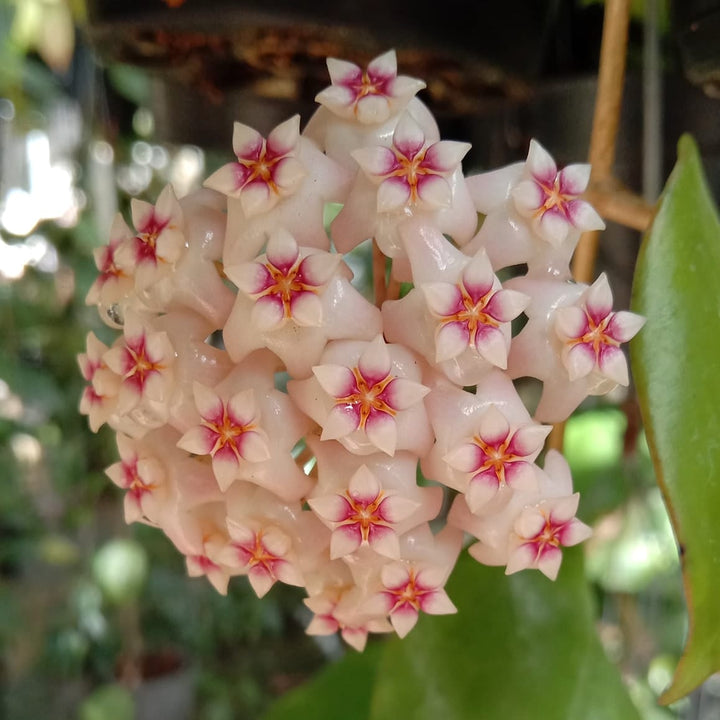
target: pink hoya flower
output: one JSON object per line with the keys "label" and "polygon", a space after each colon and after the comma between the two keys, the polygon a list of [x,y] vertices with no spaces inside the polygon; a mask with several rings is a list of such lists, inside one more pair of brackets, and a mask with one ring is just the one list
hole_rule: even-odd
{"label": "pink hoya flower", "polygon": [[538,488],[533,463],[552,427],[531,423],[512,429],[505,416],[495,405],[491,405],[480,417],[477,432],[471,439],[451,449],[443,459],[454,469],[468,476],[466,498],[471,512],[476,513],[489,503],[503,489],[527,491],[533,491]]}
{"label": "pink hoya flower", "polygon": [[365,71],[353,63],[332,58],[326,59],[332,85],[316,95],[316,101],[341,118],[354,119],[364,124],[384,123],[394,112],[406,105],[417,92],[425,87],[425,82],[413,78],[397,75],[397,61],[395,51],[391,50],[372,60]]}
{"label": "pink hoya flower", "polygon": [[300,407],[323,427],[322,440],[338,440],[352,452],[365,454],[379,450],[392,456],[396,450],[428,446],[431,442],[429,423],[421,401],[429,389],[418,382],[420,374],[416,362],[403,347],[387,345],[380,335],[373,342],[367,343],[337,341],[329,344],[321,359],[321,364],[313,368],[314,379],[287,384],[288,390]]}
{"label": "pink hoya flower", "polygon": [[132,242],[133,235],[120,213],[115,216],[110,232],[108,245],[95,249],[93,254],[96,266],[99,272],[98,276],[91,286],[86,297],[86,304],[91,305],[102,304],[108,306],[126,297],[133,289],[134,281],[116,261],[116,253],[122,245]]}
{"label": "pink hoya flower", "polygon": [[244,213],[247,218],[269,211],[283,198],[293,194],[307,173],[297,156],[300,117],[296,115],[274,128],[265,140],[255,129],[238,122],[234,124],[232,145],[238,161],[224,165],[205,181],[205,186],[234,198],[239,198]]}
{"label": "pink hoya flower", "polygon": [[356,551],[363,545],[367,545],[380,554],[392,558],[399,558],[400,553],[396,525],[408,519],[421,504],[403,496],[396,491],[383,489],[379,481],[366,465],[362,465],[350,478],[347,488],[343,492],[311,498],[308,502],[311,508],[332,530],[330,553],[332,559],[343,557]]}
{"label": "pink hoya flower", "polygon": [[556,579],[562,559],[561,547],[573,546],[590,537],[592,532],[588,526],[575,518],[579,501],[579,493],[567,497],[547,499],[534,506],[523,508],[514,523],[514,536],[505,574],[511,574],[526,568],[536,568],[552,580]]}
{"label": "pink hoya flower", "polygon": [[626,311],[612,312],[613,297],[604,272],[585,293],[575,305],[558,308],[555,314],[555,331],[563,343],[562,360],[571,381],[585,377],[594,372],[617,384],[627,385],[629,381],[626,357],[618,346],[628,341],[638,332],[645,322],[645,318]]}
{"label": "pink hoya flower", "polygon": [[382,566],[381,575],[383,589],[369,607],[382,607],[384,611],[389,614],[391,624],[400,638],[405,637],[413,628],[417,622],[420,611],[436,615],[457,613],[457,609],[443,589],[448,573],[442,568],[413,563],[396,562]]}
{"label": "pink hoya flower", "polygon": [[[128,413],[143,401],[153,402],[158,409],[166,407],[172,387],[172,369],[175,359],[175,353],[166,332],[156,332],[136,314],[128,314],[124,327],[124,337],[102,356],[108,368],[122,379],[119,391],[117,412],[121,414]],[[166,418],[162,420],[158,420],[161,424],[165,422]]]}
{"label": "pink hoya flower", "polygon": [[585,164],[570,165],[558,172],[557,166],[548,152],[536,140],[531,140],[525,168],[525,178],[511,192],[517,210],[521,215],[530,219],[533,229],[542,239],[555,246],[560,245],[567,237],[571,228],[582,231],[605,229],[603,221],[589,203],[580,199],[587,186],[590,175],[590,166]]}
{"label": "pink hoya flower", "polygon": [[451,206],[453,189],[449,181],[450,176],[459,168],[462,159],[471,147],[468,143],[443,141],[427,144],[422,130],[409,114],[403,114],[396,126],[391,147],[370,147],[357,149],[352,154],[367,177],[377,186],[377,211],[381,213],[397,211],[409,205],[433,209]]}
{"label": "pink hoya flower", "polygon": [[106,469],[106,473],[115,484],[126,491],[124,502],[125,522],[130,523],[139,521],[159,524],[169,494],[165,469],[156,455],[148,451],[147,444],[132,439],[121,433],[117,433],[117,444],[121,460]]}
{"label": "pink hoya flower", "polygon": [[128,274],[134,276],[136,289],[145,290],[158,281],[179,260],[185,247],[182,211],[171,186],[167,185],[161,193],[155,205],[134,198],[131,202],[131,212],[136,234],[121,244],[115,255],[118,265]]}
{"label": "pink hoya flower", "polygon": [[200,425],[192,428],[178,441],[178,447],[196,455],[211,455],[213,471],[221,489],[225,491],[238,475],[241,460],[252,463],[260,462],[270,458],[267,436],[264,430],[260,427],[254,389],[243,390],[225,399],[209,388],[196,381],[193,386],[195,403],[201,418]]}
{"label": "pink hoya flower", "polygon": [[291,537],[274,524],[248,523],[241,523],[228,518],[227,524],[231,542],[218,557],[227,566],[237,565],[247,573],[250,584],[258,597],[263,597],[277,580],[291,585],[302,586],[304,581],[295,563]]}
{"label": "pink hoya flower", "polygon": [[[105,423],[114,411],[117,403],[117,395],[120,383],[119,379],[109,372],[103,358],[109,348],[103,343],[91,332],[87,334],[86,342],[87,352],[78,355],[78,361],[83,377],[88,383],[82,392],[79,409],[82,414],[87,415],[90,428],[94,433]],[[96,374],[103,375],[103,371],[106,376],[110,375],[105,383],[96,383]]]}
{"label": "pink hoya flower", "polygon": [[409,255],[415,287],[404,299],[384,303],[382,310],[387,338],[415,349],[431,364],[440,368],[450,380],[459,385],[475,384],[493,367],[506,368],[508,351],[510,347],[510,321],[520,314],[530,300],[527,296],[514,290],[503,289],[492,268],[483,249],[478,250],[474,257],[468,257],[450,244],[438,230],[428,225],[406,225],[401,232]]}

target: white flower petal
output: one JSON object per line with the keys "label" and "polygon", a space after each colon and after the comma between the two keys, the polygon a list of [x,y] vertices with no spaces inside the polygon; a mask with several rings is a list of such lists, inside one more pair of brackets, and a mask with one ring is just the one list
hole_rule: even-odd
{"label": "white flower petal", "polygon": [[375,340],[369,343],[359,358],[358,367],[364,379],[371,385],[385,380],[390,373],[391,367],[391,359],[388,347],[381,337],[383,336],[378,336]]}
{"label": "white flower petal", "polygon": [[468,143],[452,141],[440,141],[432,145],[427,149],[424,160],[425,165],[436,171],[446,173],[450,173],[455,170],[472,146]]}
{"label": "white flower petal", "polygon": [[449,316],[459,311],[462,307],[462,297],[459,288],[454,284],[443,282],[423,283],[420,288],[424,295],[427,304],[430,311],[435,314],[441,316]]}
{"label": "white flower petal", "polygon": [[331,410],[323,424],[323,428],[321,440],[331,440],[343,438],[355,431],[358,427],[359,423],[359,412],[355,406],[342,404],[338,404]]}
{"label": "white flower petal", "polygon": [[548,185],[554,184],[557,174],[557,168],[556,164],[551,156],[540,143],[533,139],[530,143],[528,155],[526,161],[526,166],[533,177]]}
{"label": "white flower petal", "polygon": [[591,168],[590,164],[571,164],[562,169],[558,175],[560,194],[579,196],[586,190],[590,178]]}
{"label": "white flower petal", "polygon": [[486,360],[493,365],[503,370],[507,368],[507,345],[506,340],[502,333],[497,328],[486,326],[478,327],[476,338],[476,345],[478,353]]}
{"label": "white flower petal", "polygon": [[585,343],[578,343],[568,351],[563,353],[563,361],[568,373],[570,382],[585,377],[591,373],[595,367],[596,361],[596,357],[592,347]]}
{"label": "white flower petal", "polygon": [[272,330],[278,327],[285,319],[283,302],[276,295],[269,295],[260,298],[256,301],[251,312],[251,321],[252,325],[262,332]]}
{"label": "white flower petal", "polygon": [[469,344],[469,333],[466,325],[459,322],[450,322],[442,325],[437,332],[435,340],[436,350],[435,361],[439,363],[455,358],[467,349]]}
{"label": "white flower petal", "polygon": [[379,412],[370,416],[366,422],[365,427],[368,440],[380,450],[391,456],[394,455],[397,445],[397,425],[393,417],[383,412]]}
{"label": "white flower petal", "polygon": [[257,294],[261,292],[272,284],[272,277],[264,265],[256,262],[251,262],[224,268],[228,277],[237,287],[239,291],[249,295]]}
{"label": "white flower petal", "polygon": [[505,441],[508,435],[510,430],[508,421],[504,414],[498,409],[496,405],[491,404],[485,412],[481,415],[480,422],[479,435],[483,441],[491,445],[496,445]]}
{"label": "white flower petal", "polygon": [[605,345],[601,348],[598,360],[598,365],[601,373],[611,380],[623,386],[629,385],[629,379],[627,361],[623,352],[617,347]]}
{"label": "white flower petal", "polygon": [[351,154],[365,174],[372,180],[376,182],[380,181],[379,179],[389,174],[397,165],[396,155],[389,148],[377,146],[355,149]]}
{"label": "white flower petal", "polygon": [[263,462],[270,459],[271,455],[269,450],[268,443],[260,432],[250,431],[242,434],[240,445],[240,451],[242,458],[251,463]]}
{"label": "white flower petal", "polygon": [[554,316],[556,333],[561,340],[580,338],[589,330],[586,314],[582,309],[576,306],[570,306],[568,307],[562,307],[557,309]]}
{"label": "white flower petal", "polygon": [[399,608],[390,614],[390,621],[397,634],[400,638],[404,638],[416,625],[418,618],[418,612],[412,606],[404,605]]}
{"label": "white flower petal", "polygon": [[607,334],[619,343],[627,342],[636,335],[646,322],[645,318],[637,314],[625,311],[619,311],[613,315],[607,328]]}
{"label": "white flower petal", "polygon": [[424,133],[418,124],[409,113],[404,113],[400,118],[393,134],[393,144],[403,155],[409,159],[413,159],[423,147],[425,140]]}
{"label": "white flower petal", "polygon": [[323,308],[322,303],[318,296],[311,292],[301,292],[291,300],[291,315],[293,320],[299,325],[305,327],[320,327],[323,323]]}
{"label": "white flower petal", "polygon": [[267,212],[277,204],[278,196],[264,181],[257,180],[251,182],[244,186],[240,194],[240,201],[244,214],[248,218]]}
{"label": "white flower petal", "polygon": [[312,367],[313,373],[322,387],[331,397],[336,398],[345,397],[352,393],[355,387],[355,379],[351,370],[344,366],[338,365],[327,364]]}
{"label": "white flower petal", "polygon": [[542,206],[545,201],[545,193],[541,187],[533,180],[522,180],[516,187],[512,189],[511,194],[515,207],[520,215],[527,217],[532,217],[536,210]]}
{"label": "white flower petal", "polygon": [[406,180],[401,177],[392,177],[383,181],[378,188],[377,197],[377,213],[384,213],[398,210],[406,206],[410,199],[410,188]]}
{"label": "white flower petal", "polygon": [[296,114],[273,129],[267,138],[267,149],[268,153],[276,156],[281,155],[285,155],[294,150],[298,142],[300,134],[300,115]]}
{"label": "white flower petal", "polygon": [[558,247],[564,242],[567,237],[569,229],[569,223],[560,210],[554,208],[545,211],[535,224],[536,231],[540,237],[554,247]]}
{"label": "white flower petal", "polygon": [[235,122],[233,128],[233,133],[232,144],[234,153],[238,158],[247,159],[257,159],[263,146],[263,138],[257,130],[241,123]]}
{"label": "white flower petal", "polygon": [[389,405],[396,410],[404,410],[418,403],[430,392],[429,388],[419,383],[403,378],[396,378],[389,383],[384,394]]}
{"label": "white flower petal", "polygon": [[438,175],[420,176],[417,180],[417,191],[419,199],[427,206],[431,208],[448,208],[452,206],[452,190],[450,185],[446,179]]}

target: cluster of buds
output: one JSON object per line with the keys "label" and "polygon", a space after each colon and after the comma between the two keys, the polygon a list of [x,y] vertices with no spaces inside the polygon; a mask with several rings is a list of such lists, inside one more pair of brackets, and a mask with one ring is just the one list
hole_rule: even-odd
{"label": "cluster of buds", "polygon": [[[588,538],[590,529],[575,517],[578,505],[567,464],[558,452],[547,452],[542,470],[536,462],[552,423],[565,419],[588,394],[600,394],[628,381],[626,359],[619,347],[640,329],[642,319],[628,312],[613,312],[610,289],[603,275],[591,287],[571,282],[568,264],[581,232],[604,227],[600,217],[581,197],[589,178],[588,165],[571,165],[559,171],[549,154],[533,140],[526,161],[493,172],[465,177],[460,164],[470,145],[441,139],[434,118],[415,95],[425,83],[397,74],[395,52],[387,52],[363,70],[347,61],[327,60],[332,85],[317,96],[320,106],[301,133],[299,116],[291,117],[266,137],[237,122],[231,139],[235,158],[208,178],[204,189],[180,199],[166,186],[155,205],[132,200],[132,228],[118,215],[107,245],[95,253],[99,274],[87,297],[105,322],[121,332],[110,348],[91,333],[79,364],[88,383],[80,405],[94,431],[106,422],[116,432],[120,459],[106,473],[125,492],[125,519],[159,527],[186,558],[190,576],[204,576],[223,594],[232,576],[245,575],[259,597],[277,581],[306,588],[311,634],[339,633],[360,651],[370,632],[409,633],[421,611],[437,615],[456,611],[444,587],[467,536],[470,554],[481,563],[505,566],[507,574],[532,567],[555,579],[564,548]],[[375,305],[359,291],[344,255],[372,237],[376,261]],[[527,375],[543,382],[542,398],[532,418],[512,382]],[[525,274],[502,283],[495,273],[518,263],[528,266]],[[326,230],[325,211],[331,202],[343,207]],[[528,322],[514,338],[511,324],[524,312]]]}

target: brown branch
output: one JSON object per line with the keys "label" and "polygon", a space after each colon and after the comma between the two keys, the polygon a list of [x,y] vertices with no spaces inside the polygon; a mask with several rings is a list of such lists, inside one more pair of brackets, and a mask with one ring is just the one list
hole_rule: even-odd
{"label": "brown branch", "polygon": [[651,224],[654,214],[654,207],[645,201],[642,197],[623,187],[612,178],[604,182],[591,185],[584,196],[605,220],[612,221],[641,232],[645,232]]}
{"label": "brown branch", "polygon": [[[592,182],[599,183],[610,178],[615,158],[616,142],[620,119],[626,60],[629,17],[629,0],[607,0],[605,6],[597,91],[589,151],[589,161],[592,167]],[[592,280],[599,239],[597,231],[583,234],[578,245],[573,262],[573,275],[578,282],[588,282]]]}
{"label": "brown branch", "polygon": [[373,281],[375,305],[379,308],[387,297],[386,276],[386,259],[375,239],[373,239],[372,250],[372,263]]}

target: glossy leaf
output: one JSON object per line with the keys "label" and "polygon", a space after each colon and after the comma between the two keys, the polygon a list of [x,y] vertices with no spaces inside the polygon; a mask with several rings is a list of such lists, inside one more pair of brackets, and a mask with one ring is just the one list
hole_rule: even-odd
{"label": "glossy leaf", "polygon": [[720,504],[720,337],[720,222],[704,177],[697,147],[690,137],[680,139],[678,161],[660,201],[657,216],[641,248],[633,293],[633,311],[647,316],[647,324],[631,345],[634,373],[657,478],[669,508],[675,531],[682,550],[684,582],[691,627],[685,650],[672,683],[660,700],[669,703],[687,694],[713,672],[720,670],[720,526],[717,515]]}
{"label": "glossy leaf", "polygon": [[464,555],[450,579],[448,593],[459,609],[457,616],[422,617],[419,626],[404,640],[389,643],[379,668],[372,703],[371,720],[386,720],[403,717],[415,720],[507,720],[537,720],[626,720],[639,718],[615,668],[608,661],[596,635],[590,591],[584,577],[581,550],[565,551],[564,563],[556,584],[536,572],[522,572],[507,578],[501,569],[481,566]]}

